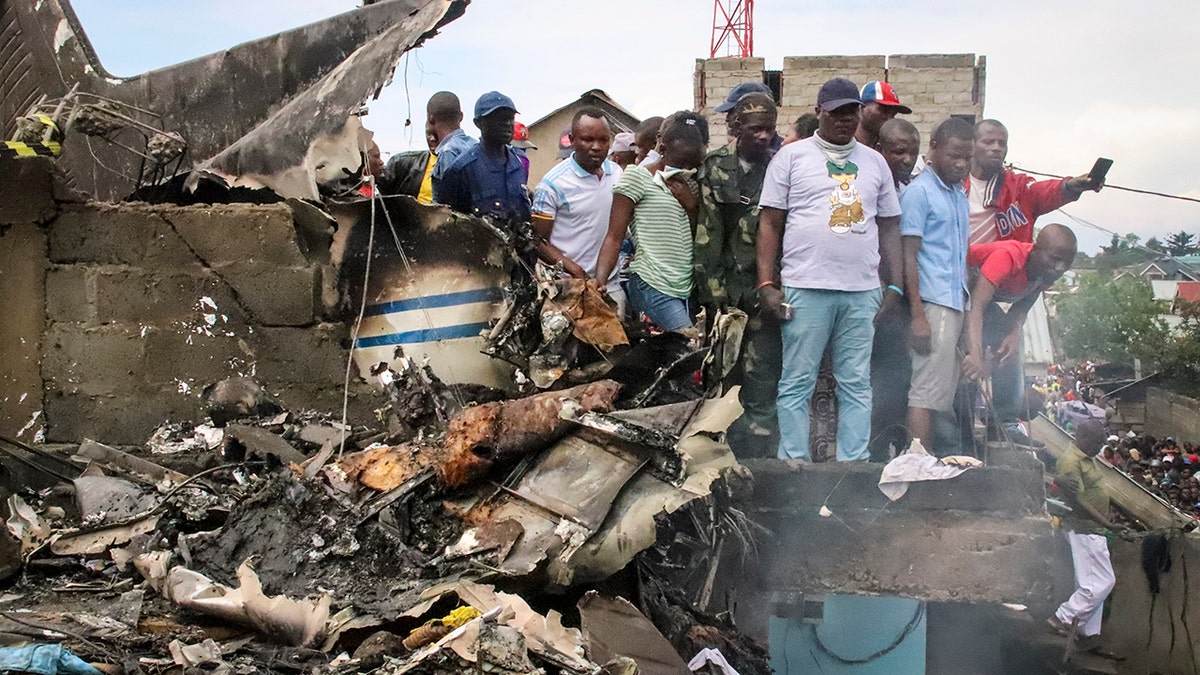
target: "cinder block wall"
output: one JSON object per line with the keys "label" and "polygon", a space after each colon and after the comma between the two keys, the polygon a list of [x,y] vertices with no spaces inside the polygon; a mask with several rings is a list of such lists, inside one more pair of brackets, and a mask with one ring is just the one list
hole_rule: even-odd
{"label": "cinder block wall", "polygon": [[[782,81],[782,97],[779,117],[781,124],[781,133],[786,136],[788,129],[800,115],[813,112],[820,86],[833,77],[844,77],[852,81],[861,88],[866,82],[884,78],[887,58],[882,55],[863,55],[859,56],[801,56],[785,57],[783,64]],[[901,101],[906,100],[901,92]]]}
{"label": "cinder block wall", "polygon": [[986,57],[969,54],[929,54],[925,55],[895,55],[888,58],[887,79],[905,104],[913,109],[913,113],[905,117],[919,128],[922,136],[922,150],[927,149],[929,136],[936,124],[953,114],[977,115],[977,119],[983,119],[985,85],[986,81]]}
{"label": "cinder block wall", "polygon": [[[785,136],[797,117],[813,110],[820,85],[832,77],[847,77],[860,87],[872,80],[883,80],[892,84],[902,102],[913,109],[913,113],[904,117],[917,126],[922,136],[922,150],[926,150],[930,133],[938,122],[953,114],[975,115],[979,120],[983,117],[986,76],[986,57],[969,54],[928,54],[914,55],[793,56],[784,58],[781,76],[781,96],[779,112],[779,132]],[[712,109],[721,103],[735,84],[747,81],[762,81],[765,62],[760,58],[720,58],[716,59],[697,59],[694,74],[694,106],[709,117],[712,130],[712,148],[726,142],[724,115]]]}
{"label": "cinder block wall", "polygon": [[724,101],[733,87],[744,82],[762,82],[765,65],[765,59],[759,57],[741,58],[727,58],[697,59],[694,74],[694,88],[695,110],[703,113],[708,117],[710,126],[710,147],[715,148],[724,144],[727,134],[725,122],[725,113],[717,113],[713,109]]}
{"label": "cinder block wall", "polygon": [[[0,281],[20,276],[19,294],[0,297],[0,313],[29,315],[16,326],[0,327],[0,344],[29,345],[22,360],[4,359],[0,374],[5,383],[20,381],[27,395],[21,406],[0,407],[0,431],[13,435],[39,410],[47,441],[77,441],[84,437],[120,444],[139,444],[164,420],[199,420],[202,416],[201,389],[232,374],[254,376],[286,409],[340,411],[349,332],[344,324],[325,321],[321,299],[322,279],[327,270],[328,248],[310,250],[294,223],[292,208],[283,203],[268,205],[161,206],[72,202],[59,198],[32,220],[13,225],[22,214],[0,208],[0,232],[22,234],[26,261],[0,255]],[[351,416],[361,420],[370,412],[372,393],[364,383],[353,388]]]}
{"label": "cinder block wall", "polygon": [[1173,437],[1179,442],[1200,442],[1200,401],[1192,398],[1173,393],[1152,386],[1147,392],[1144,416],[1144,431],[1158,438]]}

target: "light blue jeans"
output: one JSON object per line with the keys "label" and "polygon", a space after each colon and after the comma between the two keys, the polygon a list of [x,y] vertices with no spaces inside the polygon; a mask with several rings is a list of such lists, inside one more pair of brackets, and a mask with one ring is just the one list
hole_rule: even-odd
{"label": "light blue jeans", "polygon": [[689,311],[687,298],[678,298],[665,294],[641,279],[638,275],[631,272],[625,284],[629,306],[633,314],[645,313],[650,320],[665,331],[676,332],[693,326]]}
{"label": "light blue jeans", "polygon": [[783,362],[777,402],[780,432],[779,458],[809,461],[810,404],[823,354],[827,345],[831,345],[839,411],[836,452],[839,462],[869,459],[868,443],[870,435],[872,398],[870,366],[874,329],[874,318],[881,302],[881,291],[877,289],[857,292],[783,287],[786,300],[793,310],[794,318],[782,324]]}

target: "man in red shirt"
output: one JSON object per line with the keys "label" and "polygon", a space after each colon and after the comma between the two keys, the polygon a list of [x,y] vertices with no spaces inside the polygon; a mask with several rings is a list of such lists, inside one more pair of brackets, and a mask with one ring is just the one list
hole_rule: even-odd
{"label": "man in red shirt", "polygon": [[[1087,175],[1060,179],[1036,180],[1004,166],[1008,147],[1008,132],[1002,123],[992,118],[977,123],[971,170],[967,182],[970,229],[969,243],[973,245],[1005,240],[1033,243],[1034,222],[1041,216],[1076,200],[1087,190],[1100,191],[1104,181],[1094,181]],[[1000,417],[1007,420],[1011,433],[1007,437],[1026,441],[1024,434],[1015,434],[1015,423],[1019,415],[1024,389],[1022,345],[1017,337],[1014,354],[993,368],[994,404]],[[989,318],[999,316],[993,312],[988,314],[989,320],[988,333],[1003,331],[1005,326],[991,326]]]}
{"label": "man in red shirt", "polygon": [[1099,191],[1103,185],[1103,181],[1094,181],[1087,175],[1068,178],[1036,181],[1031,177],[1004,166],[1008,144],[1008,131],[998,120],[986,119],[976,125],[975,142],[971,170],[967,182],[970,211],[971,234],[969,243],[973,245],[1008,239],[1029,243],[1033,242],[1033,226],[1037,218],[1076,200],[1086,190]]}
{"label": "man in red shirt", "polygon": [[[968,352],[963,359],[963,375],[972,380],[982,379],[989,371],[985,347],[990,348],[992,357],[993,411],[997,422],[1002,425],[1007,438],[1018,445],[1033,446],[1038,444],[1016,428],[1024,387],[1020,358],[1021,337],[1026,315],[1038,297],[1069,269],[1077,252],[1076,237],[1070,229],[1060,224],[1051,224],[1042,229],[1035,244],[1008,239],[969,247],[967,265],[978,273],[971,290],[971,306],[967,319]],[[997,302],[1012,303],[1006,313]],[[1014,370],[1017,377],[1008,376]]]}

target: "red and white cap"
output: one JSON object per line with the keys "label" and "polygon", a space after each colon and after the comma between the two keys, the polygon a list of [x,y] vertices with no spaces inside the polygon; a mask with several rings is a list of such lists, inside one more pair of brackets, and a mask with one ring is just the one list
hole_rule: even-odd
{"label": "red and white cap", "polygon": [[510,143],[512,147],[528,149],[537,149],[537,146],[531,141],[528,129],[526,125],[515,121],[513,137]]}
{"label": "red and white cap", "polygon": [[866,84],[861,91],[860,97],[863,104],[874,103],[897,108],[901,113],[908,114],[912,114],[912,109],[901,104],[898,97],[893,88],[889,83],[880,81],[873,81]]}

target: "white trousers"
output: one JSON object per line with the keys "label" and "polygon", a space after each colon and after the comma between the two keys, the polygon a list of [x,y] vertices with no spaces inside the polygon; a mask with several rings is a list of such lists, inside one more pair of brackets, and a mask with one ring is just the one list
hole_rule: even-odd
{"label": "white trousers", "polygon": [[1068,600],[1059,606],[1055,614],[1058,619],[1068,626],[1078,620],[1078,634],[1083,637],[1099,635],[1101,631],[1103,603],[1114,587],[1116,579],[1109,556],[1106,536],[1068,531],[1067,535],[1071,550],[1075,581],[1075,590]]}

